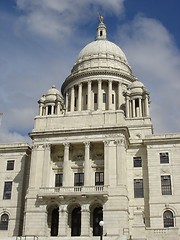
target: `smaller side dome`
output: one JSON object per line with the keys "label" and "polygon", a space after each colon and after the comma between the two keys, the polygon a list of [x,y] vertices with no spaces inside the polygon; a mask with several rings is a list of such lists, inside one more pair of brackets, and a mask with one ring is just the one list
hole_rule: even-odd
{"label": "smaller side dome", "polygon": [[58,91],[54,85],[53,85],[51,89],[49,89],[45,95],[45,100],[47,104],[47,102],[51,103],[56,101],[57,97],[57,96],[61,98],[62,100],[63,98],[60,92],[59,93],[59,89]]}
{"label": "smaller side dome", "polygon": [[142,94],[144,90],[144,86],[142,82],[141,84],[141,82],[137,80],[133,82],[129,87],[129,89],[130,89],[132,94]]}

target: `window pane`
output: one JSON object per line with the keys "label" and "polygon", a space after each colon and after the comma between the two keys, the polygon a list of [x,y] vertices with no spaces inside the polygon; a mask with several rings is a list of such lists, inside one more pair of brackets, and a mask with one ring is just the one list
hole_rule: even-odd
{"label": "window pane", "polygon": [[162,195],[172,195],[171,183],[171,179],[170,175],[165,175],[167,176],[161,176],[161,185]]}
{"label": "window pane", "polygon": [[63,178],[63,174],[56,174],[55,177],[55,187],[61,187],[62,185]]}
{"label": "window pane", "polygon": [[160,153],[160,162],[161,164],[168,163],[169,163],[169,156],[168,152],[164,152],[166,153]]}
{"label": "window pane", "polygon": [[143,184],[143,179],[134,179],[134,197],[137,198],[143,198],[144,197]]}
{"label": "window pane", "polygon": [[174,220],[173,213],[170,211],[168,210],[164,212],[163,217],[164,223],[164,227],[174,227]]}
{"label": "window pane", "polygon": [[74,186],[83,186],[84,184],[84,173],[75,173],[74,176]]}
{"label": "window pane", "polygon": [[7,170],[14,170],[14,160],[10,160],[8,161],[7,162]]}
{"label": "window pane", "polygon": [[12,186],[12,182],[5,182],[4,185],[4,192],[3,199],[11,199],[11,194]]}
{"label": "window pane", "polygon": [[142,161],[141,157],[133,157],[134,165],[134,167],[142,167]]}
{"label": "window pane", "polygon": [[0,226],[0,230],[8,230],[8,226],[9,218],[7,214],[3,214],[1,217]]}
{"label": "window pane", "polygon": [[95,175],[95,185],[104,185],[104,172],[96,172]]}
{"label": "window pane", "polygon": [[103,103],[106,103],[106,93],[103,93]]}

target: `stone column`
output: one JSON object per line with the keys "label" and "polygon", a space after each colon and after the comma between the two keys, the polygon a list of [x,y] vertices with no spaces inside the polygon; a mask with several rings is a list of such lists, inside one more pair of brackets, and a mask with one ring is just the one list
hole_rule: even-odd
{"label": "stone column", "polygon": [[147,117],[149,117],[149,106],[148,95],[146,93],[145,100],[145,112]]}
{"label": "stone column", "polygon": [[56,106],[52,105],[51,108],[51,115],[55,114],[54,113],[54,107]]}
{"label": "stone column", "polygon": [[63,205],[60,205],[59,208],[59,223],[58,236],[65,237],[67,237],[67,231],[68,221],[68,217],[67,206]]}
{"label": "stone column", "polygon": [[98,80],[98,110],[102,110],[102,80]]}
{"label": "stone column", "polygon": [[90,235],[89,230],[90,232],[90,217],[89,204],[84,204],[86,205],[82,205],[81,212],[81,236],[88,236]]}
{"label": "stone column", "polygon": [[104,185],[109,185],[109,147],[110,141],[104,141]]}
{"label": "stone column", "polygon": [[129,96],[126,96],[126,117],[129,118],[130,116],[130,109],[129,106],[130,108],[129,104],[130,106]]}
{"label": "stone column", "polygon": [[140,97],[139,100],[139,117],[142,117],[142,101]]}
{"label": "stone column", "polygon": [[45,109],[45,115],[48,115],[48,106],[46,106]]}
{"label": "stone column", "polygon": [[35,180],[36,172],[37,167],[36,169],[37,161],[37,153],[39,146],[40,145],[33,145],[32,148],[31,160],[30,173],[29,187],[32,188],[34,188],[36,184],[35,182],[36,178]]}
{"label": "stone column", "polygon": [[116,148],[117,164],[117,185],[126,185],[126,177],[127,179],[126,172],[126,157],[125,140],[123,136],[121,139],[116,140]]}
{"label": "stone column", "polygon": [[57,110],[56,114],[59,115],[60,113],[60,109],[61,111],[60,106],[60,102],[58,100],[57,105]]}
{"label": "stone column", "polygon": [[81,111],[82,109],[82,84],[81,82],[78,86],[78,111]]}
{"label": "stone column", "polygon": [[84,143],[85,145],[85,155],[84,170],[84,185],[86,186],[90,185],[90,142],[86,142]]}
{"label": "stone column", "polygon": [[39,115],[42,116],[43,114],[43,104],[41,102],[39,105]]}
{"label": "stone column", "polygon": [[118,100],[117,107],[118,105],[117,109],[119,110],[122,103],[123,103],[122,100],[122,86],[120,82],[118,84]]}
{"label": "stone column", "polygon": [[51,156],[51,145],[48,143],[43,145],[44,151],[43,166],[43,170],[42,168],[43,173],[42,180],[42,187],[48,187],[49,185],[49,177],[50,173],[49,172],[50,168]]}
{"label": "stone column", "polygon": [[88,81],[88,95],[87,108],[89,110],[91,110],[91,81]]}
{"label": "stone column", "polygon": [[75,100],[74,95],[74,85],[71,89],[71,98],[70,111],[72,111],[73,113],[74,109],[74,98]]}
{"label": "stone column", "polygon": [[68,109],[69,105],[68,107],[69,101],[69,95],[67,91],[65,97],[66,111],[68,111]]}
{"label": "stone column", "polygon": [[135,99],[133,99],[132,102],[132,117],[133,117],[137,116],[135,114]]}
{"label": "stone column", "polygon": [[68,143],[64,143],[64,157],[63,172],[63,186],[65,186],[65,187],[69,185],[68,182],[69,184],[69,170],[68,172],[69,168],[69,150],[70,144]]}
{"label": "stone column", "polygon": [[112,110],[112,82],[110,79],[108,82],[108,110]]}

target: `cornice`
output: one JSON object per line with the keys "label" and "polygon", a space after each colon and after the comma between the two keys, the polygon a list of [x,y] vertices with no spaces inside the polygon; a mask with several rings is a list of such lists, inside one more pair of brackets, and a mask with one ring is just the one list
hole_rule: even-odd
{"label": "cornice", "polygon": [[69,84],[73,81],[74,81],[83,77],[94,76],[103,75],[114,76],[121,77],[131,82],[133,82],[135,81],[135,77],[132,75],[130,75],[127,73],[114,70],[102,69],[97,69],[99,70],[95,70],[85,71],[73,74],[70,74],[66,79],[62,85],[61,90],[62,94],[64,91],[64,90],[68,84]]}

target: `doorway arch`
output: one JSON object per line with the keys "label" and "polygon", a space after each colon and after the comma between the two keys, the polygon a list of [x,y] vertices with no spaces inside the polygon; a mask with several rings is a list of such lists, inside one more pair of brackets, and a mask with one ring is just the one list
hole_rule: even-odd
{"label": "doorway arch", "polygon": [[51,236],[58,236],[59,219],[59,208],[57,207],[53,209],[51,215]]}
{"label": "doorway arch", "polygon": [[73,209],[71,215],[71,236],[80,236],[81,234],[81,207],[77,207]]}
{"label": "doorway arch", "polygon": [[101,234],[101,226],[100,228],[99,222],[103,220],[103,208],[101,207],[96,207],[93,211],[93,236],[100,236]]}

